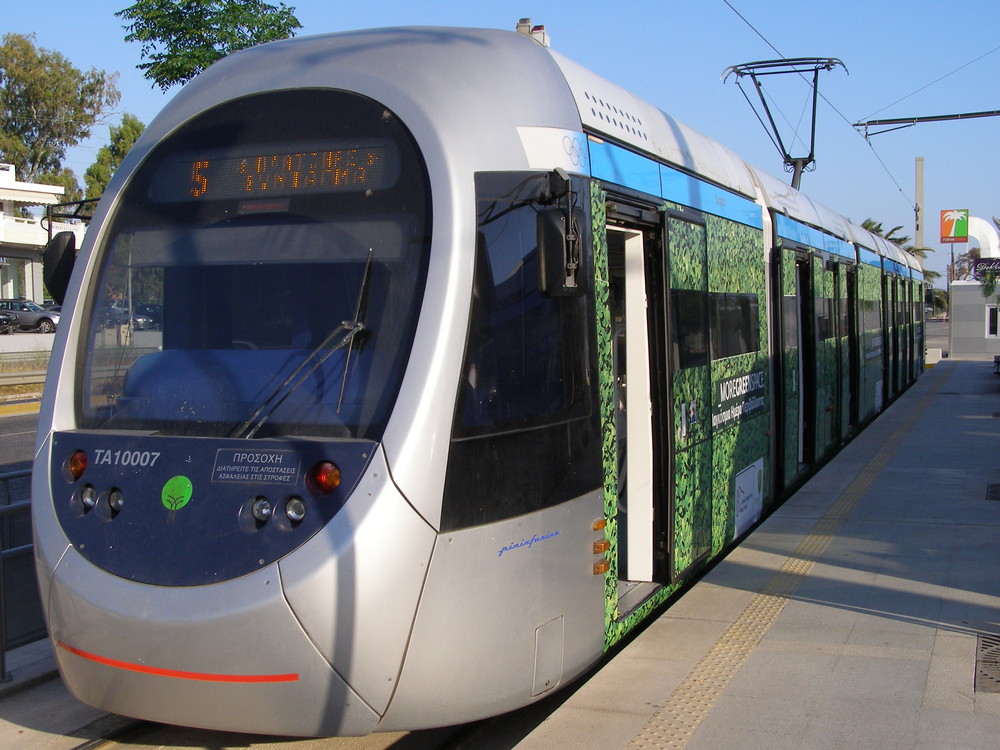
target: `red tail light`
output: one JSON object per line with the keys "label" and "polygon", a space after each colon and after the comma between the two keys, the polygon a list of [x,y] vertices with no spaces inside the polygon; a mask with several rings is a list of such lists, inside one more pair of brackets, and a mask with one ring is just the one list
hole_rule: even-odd
{"label": "red tail light", "polygon": [[308,476],[308,484],[310,488],[315,494],[326,495],[330,494],[336,490],[340,483],[341,479],[341,473],[338,467],[333,463],[329,461],[321,461],[313,466],[310,470]]}
{"label": "red tail light", "polygon": [[66,465],[68,472],[72,477],[72,481],[78,480],[84,473],[88,464],[88,457],[86,452],[82,450],[76,450],[70,457]]}

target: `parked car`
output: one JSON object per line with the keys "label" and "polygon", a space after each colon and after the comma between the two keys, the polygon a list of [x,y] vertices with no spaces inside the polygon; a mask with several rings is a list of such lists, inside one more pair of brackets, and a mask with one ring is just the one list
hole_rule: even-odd
{"label": "parked car", "polygon": [[130,315],[129,308],[117,302],[104,308],[100,312],[100,320],[103,327],[108,328],[127,324],[129,321],[134,330],[148,330],[156,327],[153,317],[141,311],[144,306],[137,306],[136,311]]}
{"label": "parked car", "polygon": [[35,303],[29,300],[7,300],[0,300],[0,310],[12,313],[17,318],[16,329],[21,330],[33,330],[45,333],[50,333],[54,332],[59,322],[59,314],[54,312],[45,310]]}
{"label": "parked car", "polygon": [[5,312],[0,312],[0,334],[13,334],[17,322],[17,318],[13,313]]}
{"label": "parked car", "polygon": [[152,322],[147,328],[158,330],[162,327],[163,313],[163,304],[141,304],[136,306],[136,313],[147,318]]}

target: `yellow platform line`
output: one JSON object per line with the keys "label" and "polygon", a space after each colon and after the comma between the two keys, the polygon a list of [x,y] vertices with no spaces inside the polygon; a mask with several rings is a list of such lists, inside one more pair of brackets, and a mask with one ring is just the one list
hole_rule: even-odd
{"label": "yellow platform line", "polygon": [[27,414],[38,414],[40,406],[40,401],[35,400],[33,401],[11,404],[0,404],[0,416],[18,415]]}

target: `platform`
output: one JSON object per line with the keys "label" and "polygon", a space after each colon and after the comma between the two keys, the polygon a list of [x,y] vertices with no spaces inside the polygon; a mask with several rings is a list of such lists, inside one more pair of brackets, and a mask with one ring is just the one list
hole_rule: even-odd
{"label": "platform", "polygon": [[707,575],[516,745],[519,750],[651,748],[809,750],[853,748],[980,750],[1000,744],[1000,691],[1000,659],[1000,382],[991,362],[943,361],[932,368],[864,432]]}

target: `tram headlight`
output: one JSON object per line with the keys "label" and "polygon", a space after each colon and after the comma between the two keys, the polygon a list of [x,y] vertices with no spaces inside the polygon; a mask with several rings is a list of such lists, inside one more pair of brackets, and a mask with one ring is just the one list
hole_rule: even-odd
{"label": "tram headlight", "polygon": [[314,465],[309,471],[307,481],[308,486],[314,494],[323,495],[327,495],[333,493],[339,485],[341,480],[341,473],[339,467],[330,461],[321,461]]}
{"label": "tram headlight", "polygon": [[299,523],[305,518],[306,512],[306,505],[302,498],[296,496],[292,496],[285,502],[285,513],[288,519],[293,523]]}
{"label": "tram headlight", "polygon": [[97,504],[98,494],[96,488],[92,485],[88,484],[83,487],[80,492],[80,500],[83,506],[87,510],[91,509]]}
{"label": "tram headlight", "polygon": [[109,491],[108,500],[109,506],[112,512],[116,514],[121,511],[125,501],[123,492],[119,488],[114,488]]}
{"label": "tram headlight", "polygon": [[253,517],[258,521],[262,523],[266,522],[270,519],[273,512],[273,508],[271,502],[265,497],[258,496],[252,503],[251,510]]}

